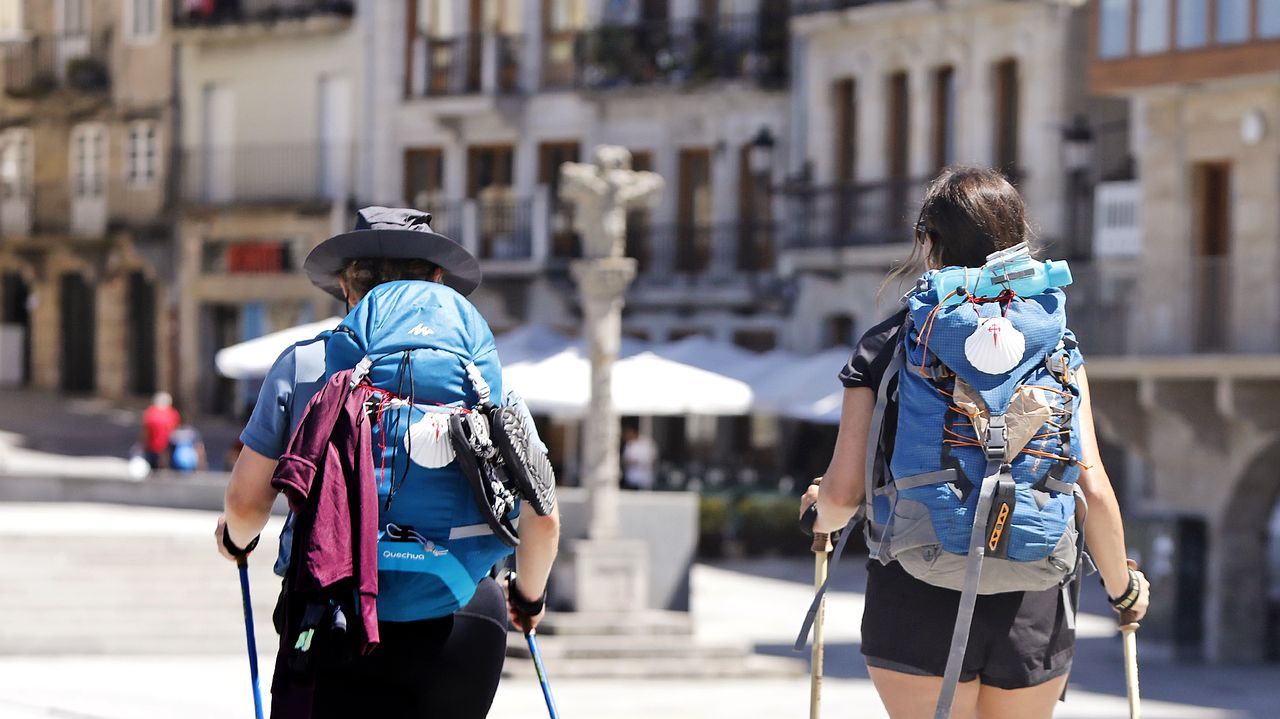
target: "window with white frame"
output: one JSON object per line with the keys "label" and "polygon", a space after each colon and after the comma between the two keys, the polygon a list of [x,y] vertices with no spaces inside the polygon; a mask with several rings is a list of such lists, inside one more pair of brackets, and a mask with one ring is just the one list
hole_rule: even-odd
{"label": "window with white frame", "polygon": [[72,196],[80,198],[95,197],[104,194],[107,157],[106,147],[107,133],[104,125],[97,123],[85,123],[73,128],[71,136],[71,170]]}
{"label": "window with white frame", "polygon": [[160,0],[125,0],[124,18],[125,34],[126,39],[133,43],[141,43],[152,42],[158,38],[160,4]]}
{"label": "window with white frame", "polygon": [[131,186],[143,186],[153,184],[157,178],[159,159],[158,124],[153,121],[138,121],[130,124],[128,129],[125,160],[125,179]]}
{"label": "window with white frame", "polygon": [[0,0],[0,39],[14,39],[21,38],[25,29],[23,21],[23,0]]}
{"label": "window with white frame", "polygon": [[90,24],[89,15],[89,9],[87,0],[55,0],[55,21],[58,34],[65,37],[87,35]]}
{"label": "window with white frame", "polygon": [[24,198],[31,196],[33,167],[32,138],[31,130],[27,128],[11,128],[0,134],[0,195],[3,199]]}

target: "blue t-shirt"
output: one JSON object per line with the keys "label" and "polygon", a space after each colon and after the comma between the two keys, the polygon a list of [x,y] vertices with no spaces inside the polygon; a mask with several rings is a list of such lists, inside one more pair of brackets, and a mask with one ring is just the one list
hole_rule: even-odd
{"label": "blue t-shirt", "polygon": [[[325,331],[315,338],[294,344],[283,352],[272,366],[264,380],[252,413],[240,437],[244,445],[262,456],[277,460],[283,453],[310,399],[325,385],[325,347],[331,331]],[[293,528],[293,516],[290,512],[281,533],[279,552],[274,568],[276,574],[283,576],[288,566]]]}

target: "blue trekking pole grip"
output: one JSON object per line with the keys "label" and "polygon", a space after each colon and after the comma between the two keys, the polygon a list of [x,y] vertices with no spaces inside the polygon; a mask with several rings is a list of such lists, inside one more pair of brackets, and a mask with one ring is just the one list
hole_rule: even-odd
{"label": "blue trekking pole grip", "polygon": [[253,696],[256,719],[264,719],[259,684],[259,670],[250,593],[247,563],[247,556],[238,556],[236,561],[239,572],[248,651]]}
{"label": "blue trekking pole grip", "polygon": [[531,629],[524,632],[526,639],[549,713],[551,719],[559,719],[558,714],[546,675],[544,664],[536,640],[536,630]]}

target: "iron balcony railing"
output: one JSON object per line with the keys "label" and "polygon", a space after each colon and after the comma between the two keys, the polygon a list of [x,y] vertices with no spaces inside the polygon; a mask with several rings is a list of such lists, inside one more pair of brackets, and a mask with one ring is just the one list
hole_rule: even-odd
{"label": "iron balcony railing", "polygon": [[863,183],[843,183],[821,186],[805,184],[791,184],[782,189],[783,216],[786,220],[783,244],[788,249],[826,249],[907,242],[911,240],[916,211],[923,196],[927,181],[922,179],[902,179]]}
{"label": "iron balcony railing", "polygon": [[164,186],[160,181],[141,185],[103,174],[21,184],[0,192],[0,237],[26,237],[36,235],[71,235],[88,238],[102,238],[114,229],[156,229],[166,222],[168,207]]}
{"label": "iron balcony railing", "polygon": [[529,198],[482,198],[475,200],[476,228],[475,246],[478,250],[480,259],[491,260],[526,260],[532,258],[533,214],[533,201]]}
{"label": "iron balcony railing", "polygon": [[345,199],[350,195],[350,180],[353,170],[353,145],[348,142],[189,147],[181,151],[179,195],[184,202],[201,205],[328,202]]}
{"label": "iron balcony railing", "polygon": [[36,98],[61,87],[84,92],[101,92],[110,89],[110,52],[112,44],[112,33],[108,30],[74,35],[36,35],[23,40],[0,46],[0,60],[3,64],[2,78],[6,95],[17,98]]}
{"label": "iron balcony railing", "polygon": [[574,34],[549,32],[544,38],[542,81],[544,88],[575,88],[595,90],[656,84],[687,86],[718,80],[746,80],[767,88],[781,88],[787,83],[788,33],[784,17],[780,19],[766,14],[735,14],[706,18],[602,26]]}
{"label": "iron balcony railing", "polygon": [[354,0],[206,0],[197,4],[176,0],[173,4],[173,22],[176,27],[192,27],[254,23],[269,23],[291,20],[298,20],[319,15],[350,17],[354,14]]}
{"label": "iron balcony railing", "polygon": [[1280,354],[1280,254],[1254,252],[1216,257],[1143,259],[1139,258],[1115,258],[1071,265],[1074,283],[1066,289],[1069,326],[1077,333],[1085,356],[1132,355],[1241,354]]}
{"label": "iron balcony railing", "polygon": [[774,268],[776,228],[771,224],[724,222],[706,224],[678,223],[650,226],[637,224],[628,237],[628,254],[638,259],[640,272],[647,275],[724,276],[772,272]]}
{"label": "iron balcony railing", "polygon": [[425,79],[425,95],[445,95],[477,93],[481,90],[483,51],[483,33],[470,33],[452,37],[425,37],[426,54]]}
{"label": "iron balcony railing", "polygon": [[526,39],[523,35],[508,35],[475,32],[447,37],[419,36],[415,48],[414,72],[409,95],[414,96],[441,96],[485,93],[509,94],[521,92],[521,59]]}

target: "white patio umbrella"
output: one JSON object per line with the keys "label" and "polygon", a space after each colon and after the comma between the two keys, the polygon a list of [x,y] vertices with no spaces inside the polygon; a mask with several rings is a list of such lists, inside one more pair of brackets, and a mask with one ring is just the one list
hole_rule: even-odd
{"label": "white patio umbrella", "polygon": [[838,423],[842,404],[843,388],[837,379],[841,366],[849,360],[853,350],[848,347],[834,347],[807,358],[793,358],[785,364],[780,364],[753,386],[757,394],[756,408],[776,413],[787,418],[830,424]]}
{"label": "white patio umbrella", "polygon": [[742,381],[754,387],[764,378],[776,372],[784,371],[800,359],[797,355],[783,350],[775,350],[765,353],[753,352],[729,343],[700,336],[693,336],[654,347],[653,353],[667,359],[699,368]]}
{"label": "white patio umbrella", "polygon": [[504,366],[543,360],[574,345],[576,339],[540,324],[527,324],[515,328],[496,337],[499,357]]}
{"label": "white patio umbrella", "polygon": [[260,379],[264,377],[279,355],[288,347],[298,342],[312,338],[324,331],[333,329],[343,320],[338,317],[331,317],[326,319],[289,328],[224,348],[215,354],[215,366],[219,373],[228,378],[240,380]]}
{"label": "white patio umbrella", "polygon": [[[740,380],[667,359],[649,351],[640,351],[618,361],[613,370],[612,390],[615,409],[623,415],[659,416],[694,414],[717,415],[736,415],[748,412],[752,403],[752,389]],[[586,411],[590,389],[590,363],[579,347],[573,347],[539,362],[517,363],[504,368],[504,381],[523,396],[533,412],[561,418],[581,418]]]}

